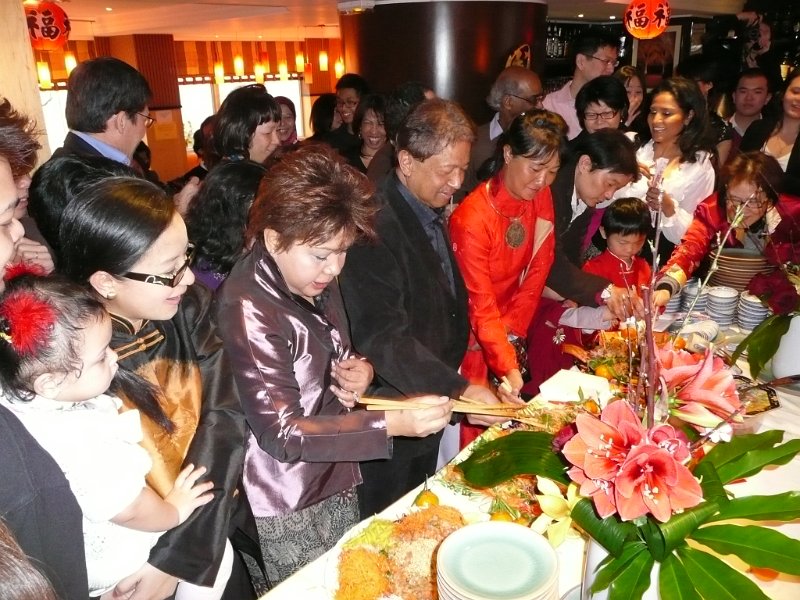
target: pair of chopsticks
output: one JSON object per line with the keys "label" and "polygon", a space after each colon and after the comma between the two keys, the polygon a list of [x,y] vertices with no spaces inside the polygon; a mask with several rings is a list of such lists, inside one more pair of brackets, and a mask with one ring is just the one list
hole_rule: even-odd
{"label": "pair of chopsticks", "polygon": [[[485,404],[462,396],[454,402],[453,411],[468,414],[477,414],[501,416],[514,416],[520,408],[524,408],[526,406],[508,403],[492,404]],[[411,401],[376,398],[360,397],[359,403],[365,405],[366,409],[374,411],[379,410],[387,411],[394,410],[406,410],[430,408],[430,405]]]}

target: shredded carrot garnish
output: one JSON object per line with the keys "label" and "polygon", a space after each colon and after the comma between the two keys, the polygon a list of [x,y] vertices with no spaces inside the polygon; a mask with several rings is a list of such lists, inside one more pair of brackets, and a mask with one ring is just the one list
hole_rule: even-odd
{"label": "shredded carrot garnish", "polygon": [[386,558],[382,554],[363,548],[343,550],[340,556],[339,571],[339,587],[335,595],[336,600],[376,600],[390,591],[390,583],[388,578],[389,564]]}
{"label": "shredded carrot garnish", "polygon": [[409,540],[419,537],[426,537],[441,540],[455,530],[464,526],[463,515],[456,509],[448,506],[440,505],[429,507],[419,511],[413,512],[399,520],[395,527],[395,537],[401,540],[405,539]]}

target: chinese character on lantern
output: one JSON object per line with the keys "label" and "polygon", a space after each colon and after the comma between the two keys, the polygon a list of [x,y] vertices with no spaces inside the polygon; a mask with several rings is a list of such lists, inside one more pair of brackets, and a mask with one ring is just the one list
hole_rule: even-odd
{"label": "chinese character on lantern", "polygon": [[41,2],[33,5],[25,5],[25,11],[32,47],[36,50],[48,51],[61,49],[67,43],[70,30],[70,22],[65,12],[59,5],[52,2]]}
{"label": "chinese character on lantern", "polygon": [[624,15],[624,23],[626,28],[631,35],[639,39],[651,39],[663,33],[669,23],[670,9],[668,0],[633,0],[628,6]]}

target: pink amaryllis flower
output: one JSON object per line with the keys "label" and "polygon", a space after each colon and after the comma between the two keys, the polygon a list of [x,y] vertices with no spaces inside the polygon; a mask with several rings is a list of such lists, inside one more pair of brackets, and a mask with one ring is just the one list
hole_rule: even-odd
{"label": "pink amaryllis flower", "polygon": [[564,455],[573,465],[568,474],[580,487],[580,494],[591,497],[599,515],[604,518],[617,512],[623,520],[632,520],[651,513],[660,521],[667,521],[674,512],[694,506],[703,500],[699,484],[682,462],[690,456],[685,437],[670,425],[657,425],[648,431],[643,426],[632,408],[624,401],[616,401],[609,404],[603,411],[599,419],[587,414],[581,414],[576,418],[577,434],[564,445]]}
{"label": "pink amaryllis flower", "polygon": [[574,465],[569,472],[569,476],[581,486],[580,492],[584,496],[592,496],[597,511],[602,518],[616,512],[613,482],[632,447],[642,442],[645,438],[646,431],[630,406],[625,401],[616,401],[607,405],[599,419],[589,414],[579,414],[576,419],[578,433],[565,444],[563,454]]}
{"label": "pink amaryllis flower", "polygon": [[675,391],[675,405],[671,413],[679,418],[691,424],[703,427],[714,427],[721,421],[726,419],[739,408],[741,404],[731,370],[727,368],[722,359],[714,355],[712,351],[708,350],[699,366],[698,372]]}
{"label": "pink amaryllis flower", "polygon": [[697,374],[701,367],[702,355],[691,353],[684,350],[675,350],[669,345],[657,349],[660,368],[659,374],[665,381],[669,390],[673,390],[680,387]]}
{"label": "pink amaryllis flower", "polygon": [[701,487],[688,468],[676,460],[675,456],[666,449],[649,443],[632,448],[614,481],[615,491],[615,505],[620,518],[625,521],[637,519],[650,513],[659,521],[664,522],[668,521],[674,512],[695,506],[703,500]]}

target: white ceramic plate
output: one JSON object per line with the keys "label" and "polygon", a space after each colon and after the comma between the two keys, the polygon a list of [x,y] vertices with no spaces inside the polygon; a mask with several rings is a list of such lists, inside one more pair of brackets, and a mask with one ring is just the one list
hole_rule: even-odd
{"label": "white ceramic plate", "polygon": [[511,600],[521,598],[536,598],[542,592],[552,589],[558,577],[558,561],[554,550],[544,537],[530,529],[513,523],[491,521],[467,526],[455,532],[443,541],[438,553],[438,566],[441,577],[446,580],[450,588],[467,597],[491,598],[497,600]]}

